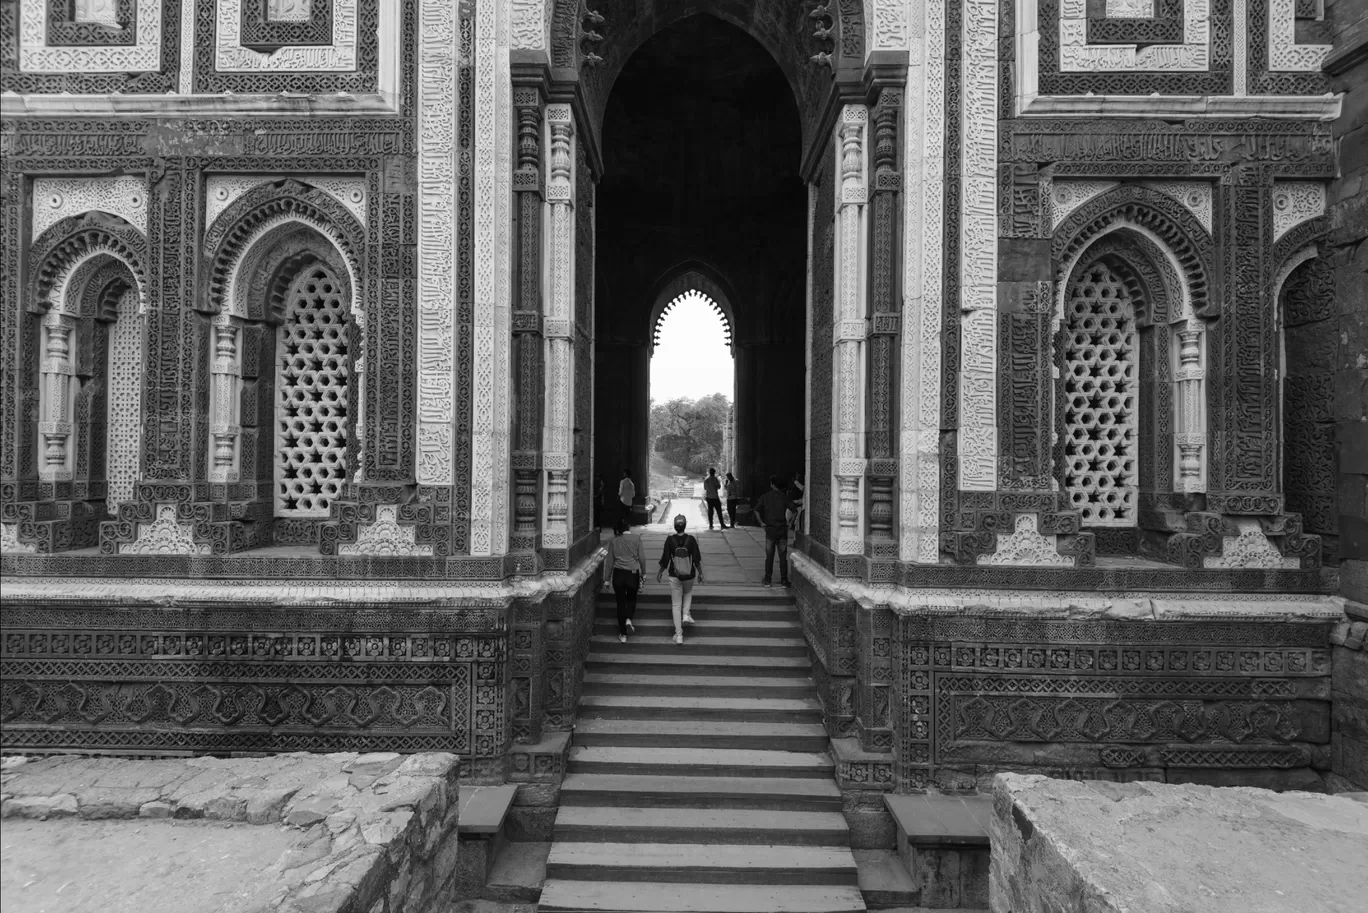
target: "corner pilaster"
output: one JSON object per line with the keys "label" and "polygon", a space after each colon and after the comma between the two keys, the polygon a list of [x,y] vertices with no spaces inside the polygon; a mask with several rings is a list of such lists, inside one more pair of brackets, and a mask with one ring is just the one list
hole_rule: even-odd
{"label": "corner pilaster", "polygon": [[865,105],[846,105],[836,126],[838,199],[835,256],[835,291],[836,315],[833,321],[833,484],[836,500],[831,537],[835,547],[837,576],[860,576],[863,566],[865,514],[862,485],[867,463],[865,456],[864,380],[866,336],[867,288],[865,271],[867,238],[866,211],[868,199],[866,145],[869,110]]}
{"label": "corner pilaster", "polygon": [[572,430],[574,395],[574,317],[575,217],[574,213],[575,163],[575,122],[571,104],[551,104],[546,107],[546,135],[549,151],[546,197],[549,226],[546,241],[548,295],[543,326],[545,370],[545,394],[542,430],[543,462],[543,545],[546,550],[568,550],[571,544],[569,509],[572,482]]}

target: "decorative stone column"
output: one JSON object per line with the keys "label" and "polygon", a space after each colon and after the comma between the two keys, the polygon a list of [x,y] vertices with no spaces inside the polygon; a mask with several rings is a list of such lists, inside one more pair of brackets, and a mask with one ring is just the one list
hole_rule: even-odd
{"label": "decorative stone column", "polygon": [[833,420],[833,482],[837,503],[832,532],[837,576],[862,576],[864,509],[860,487],[867,463],[864,457],[864,368],[867,331],[865,265],[867,183],[865,157],[865,135],[869,110],[863,105],[846,105],[843,110],[836,132],[839,190],[835,255],[835,318],[833,322]]}
{"label": "decorative stone column", "polygon": [[871,203],[870,278],[871,318],[868,358],[868,447],[869,463],[867,508],[869,525],[864,551],[868,560],[866,576],[870,583],[893,583],[897,573],[898,544],[895,531],[894,484],[899,472],[894,440],[898,430],[895,368],[900,350],[900,296],[895,294],[898,259],[901,175],[898,169],[898,120],[902,102],[901,89],[882,89],[873,113],[874,129],[873,157],[874,183]]}
{"label": "decorative stone column", "polygon": [[241,366],[239,350],[239,340],[242,320],[222,313],[212,319],[213,354],[211,364],[211,459],[209,477],[211,483],[238,482],[241,427],[239,412],[239,399],[241,380]]}
{"label": "decorative stone column", "polygon": [[39,429],[42,444],[38,475],[40,480],[51,482],[64,482],[73,480],[71,441],[73,432],[72,399],[72,384],[75,367],[73,344],[74,318],[51,309],[45,316],[42,323],[44,342],[41,373],[42,413]]}
{"label": "decorative stone column", "polygon": [[570,104],[555,104],[546,106],[547,135],[549,139],[549,163],[546,190],[549,218],[547,253],[549,294],[543,330],[546,386],[542,435],[544,483],[543,548],[566,550],[570,548],[569,495],[571,482],[574,367],[574,277],[575,253],[574,186],[574,121]]}
{"label": "decorative stone column", "polygon": [[[541,468],[541,434],[543,381],[542,286],[542,210],[544,203],[541,169],[542,95],[536,86],[515,86],[513,98],[517,117],[517,160],[513,178],[517,219],[515,285],[513,303],[514,442],[511,462],[514,480],[513,526],[510,538],[510,553],[535,553],[540,546],[539,475]],[[517,562],[519,572],[536,573],[537,561]]]}
{"label": "decorative stone column", "polygon": [[1177,455],[1177,468],[1173,482],[1175,491],[1184,493],[1205,491],[1207,447],[1206,433],[1205,386],[1204,327],[1201,321],[1193,318],[1177,330],[1177,363],[1174,377],[1176,390],[1174,399]]}

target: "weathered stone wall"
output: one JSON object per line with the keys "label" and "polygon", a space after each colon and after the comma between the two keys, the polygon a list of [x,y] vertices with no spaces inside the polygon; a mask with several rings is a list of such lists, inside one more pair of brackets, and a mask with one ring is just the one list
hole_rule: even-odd
{"label": "weathered stone wall", "polygon": [[[1333,406],[1338,450],[1338,502],[1341,593],[1350,601],[1349,617],[1354,622],[1368,621],[1368,559],[1368,361],[1363,354],[1368,351],[1368,3],[1363,0],[1333,0],[1325,5],[1336,49],[1325,63],[1335,91],[1345,92],[1343,115],[1333,126],[1339,155],[1339,177],[1330,187],[1329,206],[1330,231],[1325,242],[1334,270],[1334,313],[1341,355],[1336,366]],[[1368,787],[1368,664],[1363,653],[1351,646],[1357,639],[1350,634],[1334,651],[1335,677],[1334,770],[1362,787]]]}
{"label": "weathered stone wall", "polygon": [[[71,758],[35,760],[6,768],[0,812],[6,818],[114,820],[199,819],[297,829],[289,850],[267,870],[240,873],[243,879],[268,881],[273,909],[285,913],[360,911],[367,913],[424,913],[446,909],[455,878],[458,847],[457,757],[442,752],[411,755],[342,753],[327,756],[285,755],[261,759],[136,761]],[[79,853],[80,833],[73,834],[65,846]]]}
{"label": "weathered stone wall", "polygon": [[1368,789],[1368,608],[1351,603],[1348,610],[1349,620],[1338,625],[1331,634],[1332,654],[1332,683],[1331,760],[1333,772],[1331,785],[1335,792],[1350,789]]}

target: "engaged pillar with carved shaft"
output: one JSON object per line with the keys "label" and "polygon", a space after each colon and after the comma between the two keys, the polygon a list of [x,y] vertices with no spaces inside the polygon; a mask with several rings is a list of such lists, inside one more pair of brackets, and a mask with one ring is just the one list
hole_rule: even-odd
{"label": "engaged pillar with carved shaft", "polygon": [[43,445],[38,477],[45,482],[71,481],[73,477],[71,442],[73,430],[72,399],[72,382],[74,373],[73,342],[74,319],[53,309],[43,319],[44,342],[42,368],[42,418],[39,429]]}
{"label": "engaged pillar with carved shaft", "polygon": [[1206,485],[1206,414],[1204,399],[1205,360],[1203,356],[1203,325],[1200,320],[1191,319],[1177,331],[1177,368],[1175,372],[1176,396],[1176,443],[1178,450],[1178,469],[1174,480],[1175,490],[1181,492],[1204,492]]}
{"label": "engaged pillar with carved shaft", "polygon": [[[542,209],[544,202],[541,174],[542,95],[539,87],[515,85],[513,98],[517,117],[516,164],[513,181],[517,220],[513,312],[514,441],[512,459],[514,478],[513,528],[510,543],[511,553],[534,553],[540,545],[538,499],[541,464],[541,437],[543,376],[542,361],[543,356],[541,283]],[[537,563],[531,560],[525,568],[520,560],[517,569],[535,574]]]}
{"label": "engaged pillar with carved shaft", "polygon": [[238,405],[241,381],[241,365],[239,356],[240,318],[221,314],[213,318],[213,356],[211,364],[212,385],[211,394],[211,452],[210,481],[218,483],[237,482],[239,477],[239,443],[241,431]]}
{"label": "engaged pillar with carved shaft", "polygon": [[832,535],[836,552],[835,568],[837,576],[862,576],[864,548],[861,485],[866,465],[864,454],[864,351],[867,332],[865,262],[867,184],[865,158],[865,135],[869,111],[864,105],[846,105],[836,129],[839,197],[837,216],[838,227],[835,248],[835,297],[837,317],[833,328],[834,401],[833,486],[837,493],[836,515]]}
{"label": "engaged pillar with carved shaft", "polygon": [[898,545],[895,531],[893,491],[899,468],[893,440],[898,430],[895,363],[899,347],[900,302],[895,290],[898,262],[901,175],[898,166],[898,121],[902,100],[902,90],[890,88],[881,90],[873,115],[873,195],[870,204],[871,235],[869,263],[871,320],[868,357],[869,389],[868,424],[868,534],[864,550],[868,561],[867,579],[872,583],[893,583],[897,574]]}
{"label": "engaged pillar with carved shaft", "polygon": [[543,430],[544,501],[543,546],[547,549],[569,549],[570,541],[568,517],[571,479],[574,368],[573,337],[575,243],[574,204],[574,125],[571,105],[555,104],[546,106],[547,135],[549,139],[549,159],[546,195],[549,212],[547,251],[549,293],[543,330],[546,379]]}

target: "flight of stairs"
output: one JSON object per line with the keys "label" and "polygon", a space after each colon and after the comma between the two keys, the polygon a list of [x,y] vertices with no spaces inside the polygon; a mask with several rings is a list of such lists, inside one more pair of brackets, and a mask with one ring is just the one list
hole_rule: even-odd
{"label": "flight of stairs", "polygon": [[668,594],[656,587],[637,607],[635,632],[625,645],[618,642],[612,594],[601,597],[581,702],[539,907],[540,913],[580,911],[836,912],[865,911],[817,698],[796,609],[786,589],[732,589],[729,596],[711,596],[700,586],[684,645],[673,645]]}

